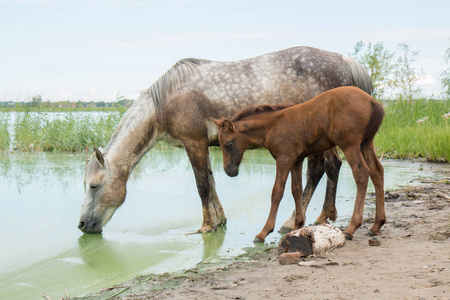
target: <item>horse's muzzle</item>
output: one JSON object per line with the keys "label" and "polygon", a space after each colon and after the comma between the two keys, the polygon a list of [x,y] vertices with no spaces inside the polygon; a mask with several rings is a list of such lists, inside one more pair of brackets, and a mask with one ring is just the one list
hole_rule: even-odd
{"label": "horse's muzzle", "polygon": [[101,222],[99,222],[94,219],[87,221],[80,220],[78,227],[83,233],[92,234],[97,234],[102,232],[102,229]]}

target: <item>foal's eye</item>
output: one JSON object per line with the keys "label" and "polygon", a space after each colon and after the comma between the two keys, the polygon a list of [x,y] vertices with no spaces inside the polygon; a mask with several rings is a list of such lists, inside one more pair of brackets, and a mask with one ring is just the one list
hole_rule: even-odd
{"label": "foal's eye", "polygon": [[227,150],[231,150],[233,146],[233,144],[231,143],[227,143],[226,142],[225,147]]}
{"label": "foal's eye", "polygon": [[98,185],[94,184],[91,184],[90,187],[91,190],[94,190],[98,188]]}

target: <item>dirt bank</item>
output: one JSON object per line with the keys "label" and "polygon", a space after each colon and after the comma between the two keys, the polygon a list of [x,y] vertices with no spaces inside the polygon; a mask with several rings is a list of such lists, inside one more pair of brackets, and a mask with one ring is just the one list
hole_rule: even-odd
{"label": "dirt bank", "polygon": [[388,221],[383,228],[380,238],[381,246],[369,246],[369,237],[365,235],[373,220],[366,218],[363,227],[356,232],[354,239],[341,248],[335,249],[322,257],[310,258],[304,265],[280,265],[274,248],[255,247],[246,254],[232,260],[222,260],[200,263],[197,268],[174,274],[141,276],[122,284],[79,299],[180,299],[450,299],[450,164],[442,164],[438,177],[431,179],[422,179],[419,185],[386,192],[386,209]]}

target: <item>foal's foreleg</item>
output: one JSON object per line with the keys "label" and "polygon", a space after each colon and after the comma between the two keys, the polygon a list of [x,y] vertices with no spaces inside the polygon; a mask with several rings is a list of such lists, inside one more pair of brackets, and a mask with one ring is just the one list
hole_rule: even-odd
{"label": "foal's foreleg", "polygon": [[352,171],[357,187],[357,194],[356,196],[353,214],[348,228],[344,232],[346,238],[351,240],[356,229],[362,225],[364,205],[367,189],[369,174],[369,168],[365,161],[358,145],[354,147],[343,150],[345,157],[347,161],[351,167]]}
{"label": "foal's foreleg", "polygon": [[286,157],[281,158],[276,158],[276,177],[274,186],[272,191],[271,202],[271,206],[268,218],[264,227],[260,233],[256,236],[254,241],[255,243],[264,242],[267,235],[273,231],[275,224],[276,217],[280,202],[283,196],[284,191],[287,178],[290,171],[295,163],[295,159],[290,159]]}
{"label": "foal's foreleg", "polygon": [[[302,208],[304,220],[305,220],[305,213],[314,192],[325,171],[325,159],[322,152],[319,154],[312,155],[307,158],[308,165],[307,167],[306,180],[306,184],[302,194]],[[296,211],[294,210],[292,214],[289,219],[284,222],[279,231],[279,232],[284,233],[290,232],[294,228]],[[327,202],[327,200],[324,201]]]}
{"label": "foal's foreleg", "polygon": [[217,226],[226,223],[226,219],[220,202],[217,196],[209,158],[209,154],[207,141],[196,141],[191,140],[183,142],[184,145],[194,171],[198,192],[202,202],[203,216],[203,222],[201,227],[198,231],[199,233],[213,231],[211,230],[216,230]]}
{"label": "foal's foreleg", "polygon": [[371,235],[378,235],[381,227],[385,224],[386,220],[385,208],[384,185],[384,170],[381,164],[376,155],[375,149],[372,142],[363,151],[363,155],[369,167],[370,171],[370,177],[373,183],[375,188],[376,202],[376,207],[375,220],[374,224],[370,230],[368,234]]}

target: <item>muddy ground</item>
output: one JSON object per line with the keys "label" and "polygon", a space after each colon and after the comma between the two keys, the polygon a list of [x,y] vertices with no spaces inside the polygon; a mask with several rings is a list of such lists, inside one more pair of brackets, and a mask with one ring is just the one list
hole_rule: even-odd
{"label": "muddy ground", "polygon": [[386,192],[386,209],[388,221],[382,229],[380,246],[369,246],[369,237],[365,235],[373,220],[372,214],[365,218],[363,227],[357,230],[354,239],[341,248],[335,249],[320,257],[306,259],[308,263],[301,265],[279,265],[276,247],[257,247],[248,250],[248,253],[232,260],[216,260],[200,263],[196,268],[173,274],[140,276],[132,280],[78,299],[273,299],[450,299],[450,164],[443,164],[437,167],[441,173],[435,178],[421,179],[413,185],[398,190]]}

